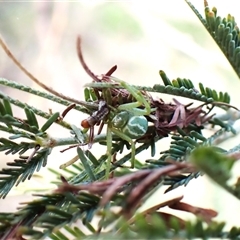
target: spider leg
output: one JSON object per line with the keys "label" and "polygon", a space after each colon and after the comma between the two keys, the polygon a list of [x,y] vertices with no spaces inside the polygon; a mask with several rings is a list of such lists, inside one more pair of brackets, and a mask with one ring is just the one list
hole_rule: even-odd
{"label": "spider leg", "polygon": [[108,124],[107,129],[107,137],[106,135],[107,139],[106,138],[107,142],[107,156],[108,154],[107,164],[106,168],[105,179],[108,179],[109,178],[109,174],[111,169],[112,155],[112,130],[110,126],[110,124]]}
{"label": "spider leg", "polygon": [[[135,107],[140,107],[138,106],[144,105],[145,109],[144,111],[143,109],[143,114],[141,115],[148,115],[150,114],[152,110],[149,103],[146,98],[148,96],[145,96],[137,89],[133,86],[130,85],[124,81],[118,79],[113,77],[111,77],[111,79],[117,82],[123,87],[137,100]],[[123,104],[121,108],[125,108],[125,109],[132,105],[124,104]]]}
{"label": "spider leg", "polygon": [[131,168],[134,168],[135,156],[135,144],[132,139],[123,133],[118,130],[113,128],[112,131],[115,134],[124,140],[131,143]]}

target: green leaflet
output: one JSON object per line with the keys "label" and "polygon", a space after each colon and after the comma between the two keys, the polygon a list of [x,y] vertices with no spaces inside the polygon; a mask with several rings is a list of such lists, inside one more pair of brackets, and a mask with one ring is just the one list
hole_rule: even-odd
{"label": "green leaflet", "polygon": [[217,152],[215,148],[211,147],[202,147],[195,149],[190,156],[190,161],[197,165],[199,168],[207,174],[214,179],[218,178],[220,182],[226,183],[226,181],[231,177],[230,172],[232,168],[235,161],[234,159],[227,157],[223,154]]}

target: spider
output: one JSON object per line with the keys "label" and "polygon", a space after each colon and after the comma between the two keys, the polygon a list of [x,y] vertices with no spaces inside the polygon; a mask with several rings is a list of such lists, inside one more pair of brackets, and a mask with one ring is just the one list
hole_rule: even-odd
{"label": "spider", "polygon": [[[81,122],[82,127],[92,129],[90,133],[90,142],[93,135],[93,130],[94,126],[101,121],[107,125],[107,151],[108,157],[106,171],[106,177],[107,179],[110,171],[110,166],[112,155],[111,151],[112,147],[112,133],[131,144],[131,167],[134,167],[135,153],[135,144],[133,139],[137,139],[145,135],[148,129],[148,121],[145,116],[149,116],[154,109],[151,108],[150,103],[151,97],[124,81],[111,76],[112,73],[116,70],[116,66],[109,70],[108,73],[97,77],[89,68],[84,60],[81,48],[81,40],[79,36],[77,39],[77,51],[80,62],[86,72],[93,80],[93,82],[86,85],[86,86],[94,89],[98,96],[99,102],[99,109],[86,119]],[[113,101],[117,98],[122,100],[123,104]]]}
{"label": "spider", "polygon": [[[110,169],[112,142],[112,133],[131,144],[131,167],[134,168],[135,152],[135,144],[133,139],[137,139],[145,135],[148,129],[148,121],[145,116],[150,115],[154,109],[151,109],[150,105],[145,96],[138,90],[134,87],[121,80],[111,77],[111,78],[115,83],[91,83],[86,86],[96,88],[111,88],[116,87],[116,83],[120,86],[127,90],[129,95],[132,95],[136,100],[136,102],[132,102],[119,105],[117,108],[110,106],[104,101],[100,101],[99,106],[99,110],[95,112],[89,117],[81,122],[82,127],[87,128],[93,128],[95,124],[102,120],[107,124],[107,142],[108,166],[106,175],[108,174]],[[144,109],[137,108],[144,105]],[[112,111],[106,110],[112,108]],[[105,117],[108,116],[108,118]]]}

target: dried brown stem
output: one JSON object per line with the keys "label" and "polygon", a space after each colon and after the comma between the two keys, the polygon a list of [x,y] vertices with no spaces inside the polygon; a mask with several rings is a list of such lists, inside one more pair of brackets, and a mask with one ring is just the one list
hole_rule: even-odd
{"label": "dried brown stem", "polygon": [[128,215],[131,214],[131,213],[130,209],[134,209],[139,203],[142,198],[152,185],[162,177],[170,173],[176,172],[178,170],[185,168],[189,166],[189,164],[185,163],[176,163],[178,164],[173,164],[160,169],[155,170],[139,183],[130,193],[127,199],[126,209],[128,209],[128,211],[124,212]]}
{"label": "dried brown stem", "polygon": [[202,218],[202,219],[208,223],[209,223],[213,220],[211,219],[217,216],[217,212],[211,209],[208,209],[194,206],[183,202],[177,201],[173,203],[168,205],[169,207],[173,209],[178,210],[189,212],[197,216]]}
{"label": "dried brown stem", "polygon": [[33,81],[41,87],[54,95],[61,98],[66,100],[77,104],[82,105],[83,102],[67,96],[54,90],[54,89],[46,85],[39,80],[30,73],[16,58],[13,54],[0,36],[0,44],[3,49],[8,56],[16,65],[17,66]]}
{"label": "dried brown stem", "polygon": [[105,75],[107,76],[111,76],[117,69],[117,65],[113,66]]}
{"label": "dried brown stem", "polygon": [[83,57],[81,46],[81,39],[79,35],[77,38],[77,43],[76,45],[77,49],[77,53],[81,64],[83,68],[86,72],[94,81],[98,82],[102,81],[101,80],[97,78],[97,77],[90,69],[87,65]]}

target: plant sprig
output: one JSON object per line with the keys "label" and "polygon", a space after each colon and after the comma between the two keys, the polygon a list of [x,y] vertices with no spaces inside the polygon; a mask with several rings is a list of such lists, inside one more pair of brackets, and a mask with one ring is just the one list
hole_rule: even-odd
{"label": "plant sprig", "polygon": [[[30,179],[34,173],[46,166],[52,150],[60,145],[66,147],[62,152],[74,147],[76,151],[75,156],[61,166],[62,170],[50,170],[58,177],[56,189],[46,194],[35,195],[35,200],[25,203],[15,213],[0,213],[0,234],[3,240],[15,238],[21,239],[25,236],[35,239],[50,237],[56,240],[68,238],[62,230],[64,229],[74,237],[97,239],[115,237],[120,239],[145,237],[146,238],[179,238],[239,237],[240,228],[236,226],[229,231],[223,231],[224,223],[213,221],[218,212],[213,210],[191,205],[182,201],[182,196],[158,203],[154,206],[138,214],[136,212],[160,186],[167,185],[166,193],[180,186],[186,185],[193,179],[206,174],[239,200],[240,196],[239,178],[233,184],[229,183],[234,165],[240,157],[239,145],[229,150],[222,149],[217,145],[240,132],[234,127],[240,117],[239,110],[230,104],[230,93],[222,91],[218,92],[205,86],[201,83],[196,87],[193,81],[179,77],[171,81],[164,71],[159,71],[163,84],[158,83],[153,86],[135,86],[113,76],[118,67],[114,66],[104,74],[98,75],[93,73],[84,61],[81,45],[81,38],[77,37],[77,54],[82,67],[93,81],[86,85],[84,91],[85,101],[74,99],[59,93],[32,75],[16,58],[0,37],[0,44],[9,57],[29,78],[51,94],[36,90],[15,82],[0,78],[0,84],[36,95],[59,103],[68,107],[61,113],[46,113],[0,92],[0,130],[10,133],[9,139],[0,137],[0,151],[19,156],[0,171],[0,197],[5,198],[13,186]],[[239,30],[233,16],[229,15],[225,18],[218,17],[216,8],[210,9],[205,0],[205,20],[190,2],[186,1],[215,40],[236,72],[240,76],[239,65],[240,61]],[[64,116],[73,108],[89,115],[81,123],[81,127],[63,121]],[[189,222],[170,214],[163,213],[160,208],[167,207],[193,214],[198,218],[195,223]],[[132,127],[143,127],[139,122],[132,124],[129,120],[139,116],[145,123],[147,120],[146,131],[133,140],[128,134]],[[152,98],[151,92],[162,93],[192,100],[187,104],[183,104],[178,98],[173,98],[171,102]],[[69,130],[68,135],[58,139],[52,136],[48,132],[55,123]],[[158,143],[166,137],[172,137],[168,150],[160,149]],[[70,225],[80,219],[90,233],[88,236],[82,229]],[[24,120],[15,115],[12,105],[22,108],[25,114]],[[107,150],[101,156],[91,148],[93,144],[99,144]],[[96,216],[100,217],[99,225],[93,225],[92,221]],[[45,117],[46,121],[40,126],[37,116]],[[216,115],[216,107],[220,108],[225,113]],[[152,159],[139,154],[146,150]],[[129,168],[129,162],[133,163],[134,169]],[[18,142],[23,138],[28,140]],[[193,104],[193,100],[199,101]]]}

